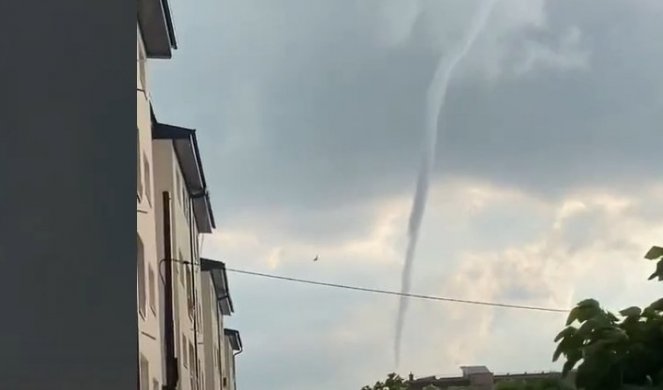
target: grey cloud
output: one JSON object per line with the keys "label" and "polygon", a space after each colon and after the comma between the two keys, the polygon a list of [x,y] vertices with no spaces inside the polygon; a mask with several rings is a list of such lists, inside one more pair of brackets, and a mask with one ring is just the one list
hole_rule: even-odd
{"label": "grey cloud", "polygon": [[[412,189],[423,129],[423,96],[437,57],[421,28],[414,30],[411,40],[394,47],[385,47],[373,38],[379,24],[373,3],[287,1],[278,6],[253,2],[202,3],[199,10],[178,3],[176,17],[183,45],[174,61],[155,66],[155,104],[161,116],[178,123],[199,128],[205,162],[221,217],[230,216],[239,209],[277,206],[297,210],[325,207],[332,209],[357,201]],[[462,174],[520,186],[553,196],[580,184],[632,186],[649,173],[660,179],[660,170],[655,170],[658,140],[663,140],[660,124],[663,120],[663,96],[659,72],[663,65],[663,51],[655,37],[663,32],[652,12],[633,3],[615,0],[602,2],[598,18],[595,2],[557,1],[547,3],[549,31],[525,29],[528,39],[555,46],[553,37],[577,25],[591,56],[590,71],[537,70],[520,78],[507,77],[480,84],[463,78],[453,83],[445,112],[438,175]],[[246,84],[256,86],[250,99],[239,99]],[[231,140],[244,138],[254,141],[233,149]],[[455,16],[449,9],[439,15],[440,23]],[[255,104],[257,111],[243,111],[245,105]]]}
{"label": "grey cloud", "polygon": [[[227,0],[192,3],[176,0],[173,9],[180,47],[173,60],[153,64],[153,97],[159,120],[199,129],[200,145],[218,219],[223,226],[258,225],[265,229],[283,228],[278,239],[326,242],[364,235],[375,221],[370,203],[386,196],[409,194],[413,189],[423,131],[424,95],[440,50],[425,23],[459,26],[470,8],[454,9],[460,2],[435,1],[401,45],[389,45],[377,38],[385,24],[376,11],[381,1]],[[562,196],[578,186],[598,186],[634,193],[642,181],[661,181],[660,146],[663,136],[663,87],[659,69],[663,69],[661,7],[650,1],[604,0],[557,0],[546,2],[548,31],[528,26],[506,37],[504,66],[513,66],[523,59],[523,42],[533,42],[556,49],[564,32],[576,26],[582,32],[581,45],[589,51],[589,70],[538,67],[518,77],[475,78],[470,69],[452,84],[443,121],[437,176],[470,176],[502,186],[513,186],[546,198]],[[365,384],[352,382],[360,368],[371,375],[383,366],[365,361],[389,352],[372,339],[344,362],[312,340],[308,345],[296,344],[300,334],[308,341],[321,336],[350,307],[357,307],[363,298],[255,282],[232,275],[231,285],[238,309],[237,323],[247,343],[247,352],[240,357],[240,379],[244,388],[334,388],[328,362],[338,362],[339,372],[348,372],[346,389]],[[514,244],[525,230],[533,241],[549,221],[547,216],[513,221],[509,229],[499,229],[509,216],[497,211],[484,212],[467,228],[434,224],[424,225],[418,290],[429,294],[452,274],[456,253],[463,246],[492,252],[498,243]],[[377,287],[397,283],[394,269],[374,268],[359,265],[330,274],[296,265],[282,271],[300,276],[365,284],[374,277]],[[478,351],[463,363],[486,363],[497,369],[549,364],[549,356],[505,357],[495,351]],[[456,371],[450,354],[440,355],[429,341],[418,362],[421,369]],[[392,323],[395,302],[387,301],[375,316],[353,323],[369,339],[377,321]],[[526,300],[535,295],[524,274],[510,291],[507,286],[495,298]],[[463,329],[452,325],[420,327],[414,337],[443,330],[434,340],[443,346],[448,335]],[[494,320],[494,329],[513,328],[514,323],[524,323],[517,314]],[[568,231],[584,232],[602,221],[589,216]],[[496,336],[505,346],[519,340],[515,331]],[[580,294],[610,293],[588,283]],[[640,213],[657,217],[662,212],[651,203]],[[427,319],[428,310],[414,311],[412,315]],[[229,261],[242,267],[240,252]],[[452,42],[454,26],[441,42]],[[541,341],[540,350],[548,350],[548,340]],[[263,351],[256,344],[263,341],[270,343]],[[484,61],[483,54],[476,52],[473,60]],[[515,265],[506,271],[521,272]],[[591,234],[584,239],[597,242]]]}
{"label": "grey cloud", "polygon": [[448,169],[479,175],[549,193],[562,193],[571,186],[586,185],[630,186],[642,179],[661,180],[661,171],[656,169],[656,144],[663,140],[660,124],[663,119],[661,81],[655,70],[663,65],[663,48],[652,38],[656,23],[646,10],[638,10],[633,3],[619,1],[602,3],[600,8],[604,7],[621,16],[618,20],[605,18],[595,19],[596,2],[547,2],[552,27],[562,29],[574,24],[580,27],[591,51],[591,69],[587,71],[558,73],[546,71],[521,80],[505,80],[490,88],[475,85],[458,87],[449,99],[447,126],[449,130],[441,170]]}

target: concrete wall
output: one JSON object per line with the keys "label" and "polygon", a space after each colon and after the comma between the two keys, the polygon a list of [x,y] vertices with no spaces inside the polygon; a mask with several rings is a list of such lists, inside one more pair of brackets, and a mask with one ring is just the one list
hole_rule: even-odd
{"label": "concrete wall", "polygon": [[[157,243],[155,235],[155,210],[151,124],[149,101],[145,86],[142,81],[147,79],[146,75],[142,77],[141,72],[146,71],[146,64],[144,60],[144,49],[139,30],[137,30],[137,177],[137,237],[142,243],[142,251],[139,245],[138,250],[142,252],[142,271],[137,268],[137,275],[142,276],[141,280],[137,280],[137,285],[144,290],[145,302],[144,310],[138,306],[138,316],[140,373],[143,385],[150,389],[159,388],[162,382],[162,372],[161,333],[160,329],[161,313],[157,289],[159,278],[158,274],[159,260],[157,252]],[[137,288],[137,296],[141,295]]]}

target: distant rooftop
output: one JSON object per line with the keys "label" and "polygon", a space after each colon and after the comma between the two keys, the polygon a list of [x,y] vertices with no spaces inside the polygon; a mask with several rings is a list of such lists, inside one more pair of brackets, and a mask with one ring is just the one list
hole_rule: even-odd
{"label": "distant rooftop", "polygon": [[480,382],[485,383],[481,386],[485,386],[486,375],[490,378],[488,383],[492,382],[494,384],[506,380],[524,380],[552,378],[562,378],[559,372],[520,373],[504,374],[494,374],[485,366],[461,366],[462,376],[454,377],[446,377],[428,376],[416,378],[411,374],[408,384],[408,390],[421,390],[431,385],[443,390],[476,386]]}
{"label": "distant rooftop", "polygon": [[481,374],[490,374],[491,372],[487,367],[483,366],[462,366],[461,369],[463,373],[463,376],[466,377],[470,375]]}

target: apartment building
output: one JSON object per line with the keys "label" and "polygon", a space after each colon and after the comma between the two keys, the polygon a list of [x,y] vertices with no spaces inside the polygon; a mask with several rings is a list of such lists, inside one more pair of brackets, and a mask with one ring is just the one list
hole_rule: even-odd
{"label": "apartment building", "polygon": [[157,287],[160,261],[157,251],[156,226],[157,211],[153,170],[154,164],[152,146],[152,129],[147,66],[148,59],[161,58],[169,58],[176,46],[167,0],[138,0],[137,32],[137,206],[137,304],[138,326],[138,388],[156,390],[161,389],[163,372],[162,361],[161,309]]}
{"label": "apartment building", "polygon": [[230,316],[234,310],[228,286],[228,281],[224,263],[207,259],[201,259],[201,267],[202,273],[201,282],[203,307],[207,309],[203,310],[203,337],[205,384],[204,390],[214,390],[227,389],[229,382],[234,382],[234,374],[224,364],[226,360],[227,343],[224,328],[224,316]]}
{"label": "apartment building", "polygon": [[200,257],[202,235],[211,233],[215,224],[195,131],[158,122],[150,100],[148,70],[148,59],[169,59],[177,47],[168,0],[138,0],[137,47],[137,251],[138,377],[138,390],[182,390],[235,389],[234,355],[242,349],[238,331],[225,331],[223,317],[233,313],[224,264]]}
{"label": "apartment building", "polygon": [[225,347],[225,354],[223,354],[223,365],[228,375],[223,380],[222,389],[235,390],[237,389],[236,381],[236,356],[240,354],[243,350],[243,347],[239,331],[227,328],[224,329]]}
{"label": "apartment building", "polygon": [[166,377],[169,388],[184,390],[198,390],[204,387],[202,344],[204,329],[201,313],[212,308],[203,308],[201,297],[200,240],[201,234],[211,233],[215,224],[195,132],[191,129],[159,123],[153,115],[154,182],[156,194],[157,219],[156,223],[158,256],[164,260],[164,281],[160,285],[163,298],[164,318],[162,329],[164,342],[164,362],[167,372]]}

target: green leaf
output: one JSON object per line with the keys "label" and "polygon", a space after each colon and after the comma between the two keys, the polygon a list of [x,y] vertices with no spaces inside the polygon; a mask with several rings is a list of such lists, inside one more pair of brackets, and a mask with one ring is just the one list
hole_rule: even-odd
{"label": "green leaf", "polygon": [[596,322],[590,319],[582,323],[582,324],[578,329],[576,333],[577,336],[583,338],[583,339],[589,336],[589,335],[596,327]]}
{"label": "green leaf", "polygon": [[567,318],[566,324],[567,326],[571,324],[575,321],[583,322],[593,317],[602,313],[601,309],[597,300],[591,299],[586,299],[577,304],[577,306],[571,310]]}
{"label": "green leaf", "polygon": [[563,366],[562,375],[563,377],[567,377],[568,373],[574,368],[577,362],[576,360],[567,360]]}
{"label": "green leaf", "polygon": [[619,320],[613,313],[609,312],[607,312],[607,317],[610,322],[614,323],[619,321]]}
{"label": "green leaf", "polygon": [[624,330],[620,329],[621,328],[613,327],[615,328],[608,329],[603,332],[602,333],[603,338],[613,343],[620,342],[628,340],[628,336]]}
{"label": "green leaf", "polygon": [[555,337],[554,342],[556,343],[560,340],[569,336],[573,336],[576,332],[578,330],[574,327],[571,326],[567,327],[563,330]]}
{"label": "green leaf", "polygon": [[663,281],[663,259],[661,259],[657,264],[657,269],[656,271],[658,275],[659,281]]}
{"label": "green leaf", "polygon": [[581,308],[589,307],[598,308],[600,307],[599,302],[594,299],[585,299],[577,304],[577,307],[583,307]]}
{"label": "green leaf", "polygon": [[637,306],[633,306],[620,311],[621,315],[625,317],[638,317],[642,314],[642,310],[638,307]]}
{"label": "green leaf", "polygon": [[653,247],[649,249],[649,251],[645,254],[645,258],[650,260],[654,260],[663,257],[663,247],[653,246]]}
{"label": "green leaf", "polygon": [[579,309],[577,306],[570,311],[566,321],[566,326],[568,326],[574,322],[577,318]]}
{"label": "green leaf", "polygon": [[649,305],[648,308],[649,309],[657,311],[663,311],[663,298],[661,298]]}
{"label": "green leaf", "polygon": [[657,264],[655,272],[653,274],[652,273],[648,279],[649,280],[651,280],[657,277],[659,281],[663,281],[663,259],[661,259]]}
{"label": "green leaf", "polygon": [[597,353],[601,350],[613,344],[610,340],[598,340],[592,343],[591,343],[584,348],[585,353],[587,356],[596,354]]}
{"label": "green leaf", "polygon": [[559,358],[563,352],[564,348],[564,344],[562,343],[560,343],[554,352],[552,360],[554,362],[556,362]]}

